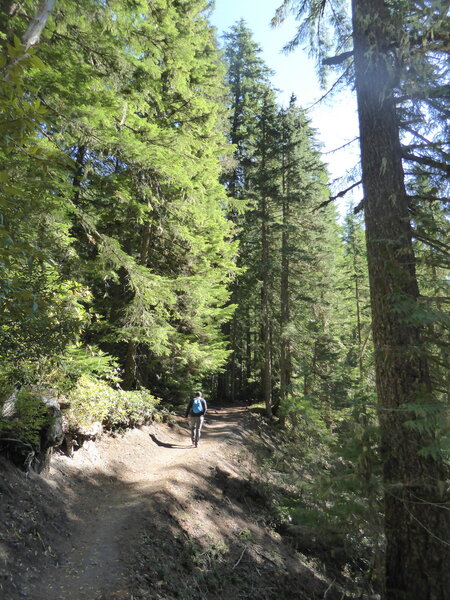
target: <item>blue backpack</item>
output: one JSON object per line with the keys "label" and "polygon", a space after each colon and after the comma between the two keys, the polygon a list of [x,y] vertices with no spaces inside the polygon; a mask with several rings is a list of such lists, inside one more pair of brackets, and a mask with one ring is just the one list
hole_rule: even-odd
{"label": "blue backpack", "polygon": [[193,414],[199,414],[203,412],[203,405],[200,397],[197,397],[193,399],[192,410]]}

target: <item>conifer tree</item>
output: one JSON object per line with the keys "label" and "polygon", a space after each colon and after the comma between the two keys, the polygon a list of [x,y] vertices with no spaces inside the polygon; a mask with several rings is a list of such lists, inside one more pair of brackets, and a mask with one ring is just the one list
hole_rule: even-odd
{"label": "conifer tree", "polygon": [[[349,326],[347,330],[350,337],[346,342],[349,354],[349,362],[357,374],[353,380],[363,385],[367,382],[368,373],[370,369],[372,350],[371,331],[370,304],[364,229],[360,218],[351,211],[346,217],[344,227],[345,256],[342,268],[347,282],[342,286],[343,300],[343,310],[347,313]],[[348,290],[348,282],[352,287]]]}
{"label": "conifer tree", "polygon": [[233,162],[223,176],[222,180],[233,203],[230,212],[230,219],[236,224],[241,251],[237,266],[245,268],[232,289],[232,302],[239,306],[231,324],[224,329],[231,342],[232,355],[226,370],[219,378],[217,394],[223,399],[231,400],[257,394],[259,376],[254,376],[261,364],[260,349],[252,343],[254,338],[259,340],[261,329],[260,303],[261,294],[259,280],[261,273],[260,263],[256,258],[260,242],[256,220],[259,201],[254,194],[253,183],[257,177],[256,171],[260,158],[256,149],[257,139],[260,134],[259,122],[266,93],[271,93],[268,81],[270,71],[260,58],[260,48],[252,39],[252,35],[244,21],[240,21],[225,34],[224,58],[227,69],[226,79],[229,90],[230,111],[229,124],[229,136],[234,148]]}
{"label": "conifer tree", "polygon": [[[82,0],[78,3],[58,2],[43,34],[38,50],[42,63],[27,74],[26,91],[43,118],[38,118],[39,133],[26,147],[20,170],[25,187],[20,193],[24,210],[19,219],[12,218],[14,209],[7,208],[5,216],[8,223],[31,234],[44,260],[58,265],[59,284],[71,281],[84,292],[83,307],[91,311],[91,325],[81,333],[86,343],[99,345],[121,359],[127,388],[162,381],[161,370],[169,382],[176,371],[188,386],[190,378],[213,372],[228,356],[220,328],[233,311],[228,305],[227,285],[235,270],[232,225],[225,219],[226,195],[219,181],[221,158],[228,153],[221,129],[224,120],[222,70],[213,33],[206,19],[207,3],[200,0],[179,4],[162,0],[156,3]],[[20,11],[8,24],[11,34],[22,35],[27,25]],[[14,154],[6,162],[14,172]],[[35,166],[46,167],[37,176]]]}
{"label": "conifer tree", "polygon": [[[231,333],[233,357],[227,373],[233,397],[251,397],[263,400],[268,415],[279,411],[281,403],[284,411],[288,410],[287,393],[293,371],[298,382],[299,361],[304,361],[306,345],[317,337],[309,335],[307,343],[297,332],[301,327],[303,303],[298,301],[301,288],[307,285],[302,277],[308,278],[312,298],[316,298],[312,277],[306,274],[321,252],[320,236],[327,236],[333,221],[329,210],[314,214],[313,209],[321,204],[326,196],[326,174],[315,145],[313,133],[301,110],[296,107],[294,98],[289,108],[281,111],[276,105],[273,92],[262,76],[267,71],[259,70],[260,80],[254,80],[243,96],[247,103],[240,99],[241,81],[236,75],[240,61],[239,39],[244,48],[249,48],[248,33],[242,22],[228,39],[231,46],[224,49],[229,62],[228,78],[231,86],[232,114],[230,119],[232,136],[237,144],[235,155],[236,164],[227,186],[248,203],[244,216],[234,215],[240,227],[240,264],[244,270],[237,283],[234,298],[238,305]],[[234,130],[234,124],[245,122],[241,129],[246,135],[241,139],[240,129]],[[248,59],[249,64],[258,64],[252,54]],[[326,251],[330,259],[333,253]]]}
{"label": "conifer tree", "polygon": [[[280,181],[281,189],[280,196],[281,208],[280,285],[280,401],[286,411],[292,380],[294,365],[298,368],[299,360],[305,356],[306,337],[302,340],[298,334],[302,327],[301,322],[307,320],[304,314],[300,316],[307,296],[306,289],[309,269],[315,258],[315,253],[319,251],[318,241],[313,232],[322,228],[324,212],[314,213],[314,209],[319,206],[326,193],[326,174],[314,141],[314,135],[309,123],[302,111],[296,105],[296,98],[292,97],[288,108],[280,110],[281,128],[281,141],[280,146],[281,156]],[[314,291],[310,297],[313,303]]]}
{"label": "conifer tree", "polygon": [[[436,164],[434,158],[412,156],[402,150],[399,124],[402,101],[415,101],[407,85],[419,65],[426,80],[432,71],[441,82],[443,71],[433,59],[445,50],[445,34],[443,30],[443,3],[385,2],[381,0],[353,0],[351,21],[346,14],[346,4],[337,0],[300,2],[286,0],[278,12],[278,20],[291,9],[301,23],[294,45],[303,37],[310,35],[321,59],[329,48],[316,43],[326,35],[325,28],[331,25],[336,34],[338,55],[324,61],[331,65],[345,65],[345,77],[353,73],[358,105],[368,264],[369,271],[378,399],[380,411],[381,454],[384,468],[386,556],[386,599],[441,598],[449,586],[448,554],[444,549],[448,535],[448,497],[443,483],[448,471],[441,454],[430,454],[426,448],[434,446],[436,426],[422,426],[417,417],[417,406],[428,412],[436,404],[424,337],[424,325],[420,319],[421,307],[412,241],[409,200],[406,191],[402,157],[424,164]],[[442,97],[442,86],[437,85],[438,95]],[[406,18],[407,24],[405,35],[402,30]],[[353,60],[354,72],[348,62]]]}

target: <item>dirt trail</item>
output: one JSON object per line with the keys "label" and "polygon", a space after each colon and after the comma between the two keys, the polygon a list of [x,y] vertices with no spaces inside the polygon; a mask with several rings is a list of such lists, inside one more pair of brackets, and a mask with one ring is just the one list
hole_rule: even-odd
{"label": "dirt trail", "polygon": [[[209,409],[199,449],[191,447],[187,422],[181,418],[171,425],[156,423],[115,437],[105,436],[98,442],[88,442],[71,457],[53,456],[51,470],[44,478],[32,474],[26,476],[0,460],[0,503],[4,517],[0,524],[0,600],[275,600],[341,600],[349,597],[333,583],[339,575],[333,556],[320,551],[320,560],[297,552],[288,538],[284,538],[275,531],[273,498],[274,486],[258,470],[254,453],[258,449],[269,456],[278,441],[262,434],[259,424],[243,408]],[[328,575],[319,565],[327,559]]]}
{"label": "dirt trail", "polygon": [[92,600],[109,596],[108,591],[123,589],[127,576],[127,563],[131,552],[135,551],[145,515],[151,513],[157,522],[153,500],[156,495],[170,494],[181,502],[186,490],[201,488],[207,470],[214,466],[226,450],[239,442],[239,422],[243,413],[242,409],[210,410],[205,421],[202,439],[198,448],[191,447],[186,423],[180,419],[180,424],[172,427],[154,425],[129,431],[118,439],[105,437],[98,443],[89,442],[70,459],[62,456],[55,457],[47,480],[57,492],[63,496],[73,526],[71,535],[67,542],[54,549],[57,563],[53,568],[48,568],[22,589],[22,595],[33,600],[58,600],[71,597],[77,600]]}

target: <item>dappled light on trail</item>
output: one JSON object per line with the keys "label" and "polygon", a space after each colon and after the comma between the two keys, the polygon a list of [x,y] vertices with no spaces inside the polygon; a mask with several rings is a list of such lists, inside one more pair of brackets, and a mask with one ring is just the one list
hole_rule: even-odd
{"label": "dappled light on trail", "polygon": [[[52,537],[51,558],[41,565],[36,557],[36,570],[16,574],[16,590],[9,596],[10,600],[27,597],[33,600],[58,600],[72,597],[78,600],[158,600],[201,598],[226,600],[264,598],[309,599],[319,592],[323,595],[330,583],[303,563],[267,523],[268,499],[254,477],[255,464],[248,450],[248,433],[244,408],[232,407],[208,412],[199,447],[191,447],[188,422],[180,417],[170,426],[156,423],[115,437],[105,436],[96,444],[89,442],[70,459],[64,456],[55,456],[47,482],[66,513],[66,523],[58,523],[59,535]],[[327,599],[339,598],[330,587]]]}

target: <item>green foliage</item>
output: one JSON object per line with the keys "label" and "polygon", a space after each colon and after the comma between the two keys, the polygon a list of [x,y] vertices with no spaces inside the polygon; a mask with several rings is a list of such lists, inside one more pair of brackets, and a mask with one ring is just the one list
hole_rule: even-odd
{"label": "green foliage", "polygon": [[421,434],[427,434],[426,438],[431,439],[431,443],[423,447],[419,448],[418,452],[421,456],[430,457],[436,460],[440,457],[444,458],[449,465],[450,461],[450,428],[448,420],[448,407],[444,401],[432,403],[425,395],[421,398],[417,398],[415,402],[409,402],[401,407],[408,419],[404,421],[404,426],[423,437]]}
{"label": "green foliage", "polygon": [[120,373],[120,369],[117,359],[111,356],[94,346],[84,346],[79,344],[66,347],[64,353],[52,366],[47,376],[48,380],[59,392],[64,394],[68,392],[77,385],[78,380],[84,375],[94,380],[96,379],[116,386],[121,382]]}
{"label": "green foliage", "polygon": [[[77,5],[65,0],[56,4],[37,48],[25,54],[19,40],[24,28],[23,14],[0,21],[5,42],[1,67],[8,72],[0,93],[0,191],[0,296],[4,300],[0,314],[0,356],[18,382],[26,378],[42,378],[42,363],[51,370],[59,362],[58,386],[72,386],[77,376],[74,358],[68,359],[66,349],[74,344],[99,347],[119,362],[126,388],[151,387],[161,381],[160,370],[172,381],[209,374],[221,366],[228,354],[220,327],[232,314],[227,286],[236,271],[232,224],[226,219],[227,197],[219,181],[221,162],[228,152],[222,132],[225,110],[223,103],[223,72],[211,27],[205,17],[206,2],[175,3],[163,1],[130,3],[83,0]],[[162,381],[161,392],[172,393]],[[60,381],[66,368],[67,384]]]}
{"label": "green foliage", "polygon": [[277,518],[281,522],[307,529],[316,538],[334,539],[345,546],[350,556],[357,557],[358,567],[352,574],[353,579],[361,578],[361,569],[366,569],[365,578],[375,578],[380,575],[379,566],[383,549],[383,493],[381,461],[379,454],[379,434],[374,393],[359,387],[349,394],[347,407],[338,409],[328,406],[326,410],[312,398],[298,397],[294,408],[293,398],[289,403],[291,410],[286,416],[286,425],[278,433],[273,452],[264,458],[264,464],[277,488],[281,490],[274,495]]}
{"label": "green foliage", "polygon": [[[324,322],[332,296],[330,292],[334,276],[334,246],[338,244],[338,233],[332,208],[328,207],[318,212],[314,211],[327,197],[326,174],[311,127],[304,113],[292,98],[288,108],[282,109],[276,105],[275,95],[268,80],[270,73],[260,58],[260,50],[244,22],[239,22],[226,35],[224,52],[228,69],[227,80],[231,91],[230,139],[235,146],[235,165],[222,177],[230,194],[235,194],[246,206],[246,212],[231,211],[230,217],[237,223],[240,248],[238,261],[241,271],[232,287],[232,299],[238,305],[229,332],[233,350],[225,374],[219,378],[218,393],[225,398],[255,401],[264,395],[268,412],[279,409],[280,402],[285,403],[287,393],[297,394],[300,374],[312,371],[317,375],[315,360],[320,345],[330,338],[328,330],[324,332]],[[323,365],[329,359],[323,351]]]}
{"label": "green foliage", "polygon": [[[443,320],[436,309],[442,301],[441,291],[426,300],[419,295],[411,235],[410,219],[418,215],[417,240],[442,254],[434,263],[439,265],[448,249],[429,227],[432,203],[448,195],[446,160],[448,156],[448,68],[445,62],[448,52],[448,23],[444,26],[446,10],[443,2],[414,2],[403,0],[387,2],[353,1],[350,12],[348,2],[311,0],[285,0],[277,13],[280,21],[292,10],[299,22],[297,34],[289,46],[294,47],[306,39],[319,61],[338,68],[341,82],[353,77],[358,100],[364,202],[375,348],[375,359],[382,445],[386,547],[386,588],[381,595],[388,597],[442,596],[448,584],[448,563],[434,563],[432,558],[443,551],[442,541],[448,534],[448,497],[442,483],[449,469],[434,442],[441,433],[436,411],[439,397],[448,402],[448,376],[443,373],[446,341]],[[356,423],[362,434],[356,439],[364,444],[358,452],[365,462],[350,461],[351,466],[363,467],[357,478],[347,479],[342,509],[352,511],[358,521],[358,496],[353,496],[352,484],[362,485],[368,499],[366,515],[376,514],[380,478],[371,444],[373,425],[366,419]],[[359,370],[359,389],[370,392],[368,372],[361,345],[364,321],[361,300],[364,296],[357,291]],[[418,195],[417,175],[422,176],[427,172],[428,177]],[[425,571],[431,576],[425,579],[410,575]],[[329,33],[331,45],[323,44],[323,33]],[[407,200],[405,187],[417,192]],[[361,281],[354,262],[355,285]],[[340,27],[351,18],[353,27]],[[336,472],[347,478],[346,468]],[[331,48],[336,57],[325,57]],[[441,279],[435,270],[433,279]]]}
{"label": "green foliage", "polygon": [[146,390],[130,391],[125,391],[117,387],[113,389],[108,383],[83,375],[78,381],[76,386],[67,395],[70,406],[67,412],[67,416],[71,429],[87,428],[96,422],[100,422],[107,428],[111,430],[141,425],[150,420],[159,401]]}
{"label": "green foliage", "polygon": [[[4,441],[8,439],[20,441],[31,446],[39,446],[41,431],[45,429],[51,422],[51,418],[46,407],[39,396],[28,390],[20,390],[10,399],[15,404],[13,409],[14,415],[10,418],[0,417],[0,441]],[[5,405],[4,402],[0,404],[0,409],[4,409]]]}
{"label": "green foliage", "polygon": [[35,265],[31,259],[28,265],[17,273],[10,272],[11,279],[6,280],[1,290],[2,302],[0,310],[0,353],[15,361],[37,359],[43,355],[50,357],[62,353],[68,343],[76,340],[89,320],[89,316],[85,308],[90,296],[89,291],[74,281],[62,281],[53,264]]}
{"label": "green foliage", "polygon": [[[301,43],[306,41],[310,54],[317,57],[317,67],[323,83],[328,70],[324,68],[323,60],[335,48],[334,39],[338,39],[338,55],[348,49],[351,41],[351,21],[346,0],[308,0],[304,1],[296,0],[283,0],[280,4],[272,21],[272,25],[279,25],[292,14],[299,24],[295,37],[284,46],[286,50],[291,51]],[[346,78],[350,77],[347,72]],[[348,67],[348,60],[345,65]]]}

